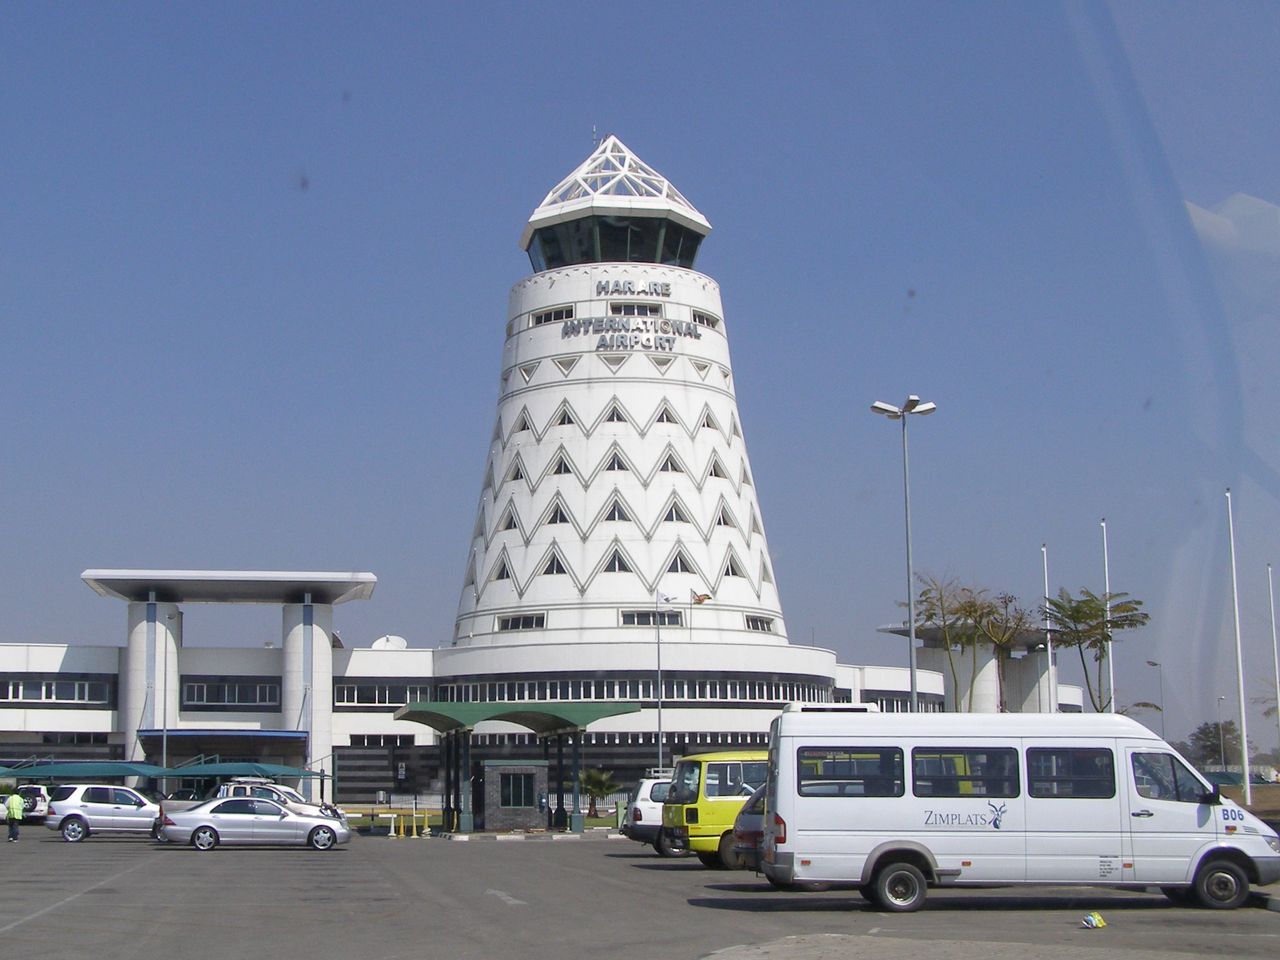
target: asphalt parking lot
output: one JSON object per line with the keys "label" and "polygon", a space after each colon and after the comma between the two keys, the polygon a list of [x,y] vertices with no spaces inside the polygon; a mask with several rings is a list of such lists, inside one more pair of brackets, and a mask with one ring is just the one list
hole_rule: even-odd
{"label": "asphalt parking lot", "polygon": [[[265,956],[287,960],[458,958],[561,960],[605,954],[650,958],[740,960],[911,956],[928,960],[1058,960],[1068,949],[1076,960],[1122,956],[1132,960],[1187,954],[1272,959],[1280,948],[1280,914],[1257,908],[1222,912],[1170,906],[1160,895],[1054,888],[1021,895],[1004,891],[935,891],[922,913],[895,916],[876,912],[854,892],[781,893],[751,874],[708,871],[692,860],[664,860],[628,840],[590,839],[464,842],[359,837],[337,850],[223,848],[207,853],[137,839],[95,838],[69,845],[43,827],[27,826],[19,844],[6,844],[0,857],[0,937],[7,955],[25,958],[233,958]],[[1109,925],[1094,931],[1080,925],[1085,912],[1100,910]]]}

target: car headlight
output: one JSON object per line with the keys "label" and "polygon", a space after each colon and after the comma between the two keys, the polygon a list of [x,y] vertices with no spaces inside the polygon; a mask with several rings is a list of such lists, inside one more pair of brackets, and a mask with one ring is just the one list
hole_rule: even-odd
{"label": "car headlight", "polygon": [[1280,838],[1274,835],[1265,838],[1266,842],[1273,852],[1280,854]]}

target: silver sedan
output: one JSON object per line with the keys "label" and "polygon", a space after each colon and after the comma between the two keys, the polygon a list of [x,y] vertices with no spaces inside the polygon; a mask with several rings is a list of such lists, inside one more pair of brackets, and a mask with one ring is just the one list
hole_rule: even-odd
{"label": "silver sedan", "polygon": [[317,850],[326,850],[350,840],[351,830],[341,819],[307,812],[291,811],[271,800],[259,798],[237,797],[211,800],[189,809],[164,814],[160,830],[167,841],[189,844],[202,851],[212,850],[220,844],[306,844]]}

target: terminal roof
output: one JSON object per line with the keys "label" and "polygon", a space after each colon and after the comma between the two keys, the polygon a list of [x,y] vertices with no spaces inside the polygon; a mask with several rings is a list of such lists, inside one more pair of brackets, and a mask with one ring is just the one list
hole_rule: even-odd
{"label": "terminal roof", "polygon": [[355,599],[369,599],[377,582],[373,573],[358,572],[226,571],[89,569],[82,573],[81,579],[101,596],[132,601],[148,601],[153,591],[156,601],[178,603],[301,603],[309,593],[313,603],[335,604]]}
{"label": "terminal roof", "polygon": [[521,248],[528,250],[534,231],[539,228],[590,215],[656,217],[667,217],[705,236],[711,231],[710,223],[666,178],[642,161],[614,135],[609,135],[583,163],[550,191],[531,216],[521,236]]}

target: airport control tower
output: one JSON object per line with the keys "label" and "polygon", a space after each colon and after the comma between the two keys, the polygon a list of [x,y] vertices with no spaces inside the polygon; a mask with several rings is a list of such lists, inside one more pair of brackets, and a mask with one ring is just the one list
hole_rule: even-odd
{"label": "airport control tower", "polygon": [[454,645],[594,642],[635,637],[637,628],[663,627],[669,641],[787,641],[735,395],[726,323],[717,282],[693,269],[711,224],[664,178],[611,135],[583,163],[549,193],[530,218],[520,241],[536,271],[511,291],[498,403],[457,621]]}

